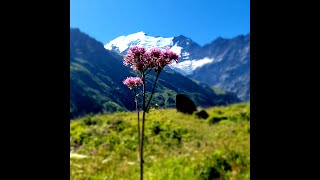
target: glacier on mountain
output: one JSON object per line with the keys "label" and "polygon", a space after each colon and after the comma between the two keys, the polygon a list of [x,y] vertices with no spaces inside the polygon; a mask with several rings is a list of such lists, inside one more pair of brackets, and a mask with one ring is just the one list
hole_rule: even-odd
{"label": "glacier on mountain", "polygon": [[[155,47],[160,47],[158,48],[165,49],[167,46],[172,47],[173,45],[173,41],[172,41],[174,37],[165,38],[163,37],[159,37],[149,36],[145,33],[141,31],[136,33],[125,36],[121,36],[111,41],[105,45],[104,44],[105,49],[111,50],[116,49],[118,49],[119,53],[122,53],[130,47],[136,45],[142,46],[148,49]],[[176,53],[179,51],[179,47],[174,47]]]}
{"label": "glacier on mountain", "polygon": [[211,63],[214,61],[214,58],[210,58],[206,57],[205,58],[197,60],[186,60],[182,62],[177,63],[173,63],[170,65],[169,66],[171,69],[176,70],[182,74],[183,75],[188,75],[192,74],[193,71],[198,68],[201,67],[206,64]]}
{"label": "glacier on mountain", "polygon": [[180,56],[180,62],[177,64],[173,63],[170,68],[179,72],[184,75],[190,75],[196,69],[206,64],[213,62],[213,58],[194,59],[190,60],[189,55],[191,54],[183,50],[183,47],[179,46],[177,41],[174,45],[173,42],[174,37],[159,37],[149,36],[142,31],[125,36],[121,36],[115,39],[104,45],[104,48],[110,50],[117,51],[118,53],[125,54],[128,49],[132,46],[139,45],[137,46],[142,46],[148,49],[155,47],[160,47],[158,48],[165,49],[168,45],[172,51],[176,53]]}

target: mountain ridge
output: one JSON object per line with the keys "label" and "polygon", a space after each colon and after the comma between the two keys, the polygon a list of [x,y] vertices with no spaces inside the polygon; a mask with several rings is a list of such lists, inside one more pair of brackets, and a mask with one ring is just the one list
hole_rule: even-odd
{"label": "mountain ridge", "polygon": [[[239,35],[232,38],[228,38],[218,37],[209,43],[201,46],[189,38],[183,35],[167,38],[162,36],[159,40],[165,40],[159,44],[162,44],[161,48],[168,46],[175,52],[180,55],[179,63],[170,65],[167,69],[171,69],[187,77],[198,80],[211,86],[215,86],[224,90],[236,93],[239,98],[244,101],[248,101],[250,98],[250,32],[244,35]],[[131,42],[126,42],[126,49],[122,48],[122,52],[118,51],[113,48],[108,48],[111,50],[121,54],[125,54],[129,47],[133,45],[138,45],[148,47],[156,46],[154,37],[145,35],[139,36],[134,36],[135,32],[132,37],[137,37],[131,39]],[[113,40],[108,43],[108,47],[116,47],[118,46]],[[147,40],[149,39],[154,39],[151,41]]]}
{"label": "mountain ridge", "polygon": [[[116,53],[109,51],[104,48],[103,44],[78,30],[70,28],[70,33],[70,117],[73,118],[91,113],[108,112],[123,111],[127,110],[131,111],[135,110],[135,106],[133,92],[123,85],[122,81],[127,77],[138,75],[129,68],[123,65],[122,57]],[[199,106],[207,107],[211,106],[229,104],[240,101],[233,93],[221,95],[216,94],[210,87],[201,85],[192,80],[173,71],[163,71],[160,76],[154,97],[151,104],[157,103],[160,107],[175,107],[175,95],[179,93],[187,94]],[[147,91],[150,92],[152,87],[150,85],[155,77],[155,73],[150,73],[151,76],[147,79]]]}

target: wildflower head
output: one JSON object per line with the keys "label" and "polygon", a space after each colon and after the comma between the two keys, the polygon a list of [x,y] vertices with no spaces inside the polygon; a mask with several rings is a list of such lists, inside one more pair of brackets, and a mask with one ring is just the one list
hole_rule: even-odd
{"label": "wildflower head", "polygon": [[162,69],[165,66],[172,63],[173,60],[175,60],[178,64],[178,60],[179,56],[175,53],[172,51],[171,51],[169,47],[166,47],[166,49],[161,51],[161,57],[157,59],[157,63],[158,67]]}
{"label": "wildflower head", "polygon": [[167,46],[165,50],[162,50],[158,48],[151,48],[151,49],[147,51],[146,48],[137,46],[132,46],[127,53],[124,58],[124,65],[131,65],[131,67],[134,71],[143,72],[147,69],[151,69],[156,68],[156,72],[158,70],[162,70],[166,65],[171,64],[174,59],[178,64],[178,60],[179,56],[177,54],[170,50],[169,46],[168,48]]}
{"label": "wildflower head", "polygon": [[123,79],[123,84],[127,86],[131,89],[141,85],[143,84],[143,82],[140,77],[127,77],[124,81]]}
{"label": "wildflower head", "polygon": [[144,54],[146,53],[146,49],[143,47],[136,46],[132,46],[132,48],[131,46],[127,53],[124,57],[124,65],[134,65],[142,61],[143,59]]}

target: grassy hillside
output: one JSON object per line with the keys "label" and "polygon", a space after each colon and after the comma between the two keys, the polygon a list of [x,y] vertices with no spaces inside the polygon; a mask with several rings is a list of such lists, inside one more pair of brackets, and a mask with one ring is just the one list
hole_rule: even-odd
{"label": "grassy hillside", "polygon": [[[250,104],[242,103],[223,107],[206,108],[206,110],[210,116],[206,120],[198,119],[196,115],[186,115],[178,112],[174,109],[153,109],[147,114],[146,125],[146,131],[144,155],[145,161],[145,170],[144,174],[146,180],[170,180],[174,179],[178,180],[223,179],[250,179]],[[139,167],[137,145],[137,124],[136,113],[126,112],[119,112],[111,114],[88,116],[74,120],[70,122],[71,147],[70,156],[70,178],[74,180],[79,179],[95,179],[134,180],[139,179]]]}

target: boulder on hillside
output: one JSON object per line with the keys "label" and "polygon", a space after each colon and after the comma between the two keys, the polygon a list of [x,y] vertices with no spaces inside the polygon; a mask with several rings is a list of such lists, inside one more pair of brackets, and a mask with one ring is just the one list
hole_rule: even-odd
{"label": "boulder on hillside", "polygon": [[197,111],[195,103],[185,95],[183,94],[177,94],[176,97],[176,108],[178,112],[187,113],[187,114],[191,114],[196,111]]}
{"label": "boulder on hillside", "polygon": [[202,110],[196,113],[196,114],[199,118],[206,119],[210,116],[209,115],[205,110]]}

